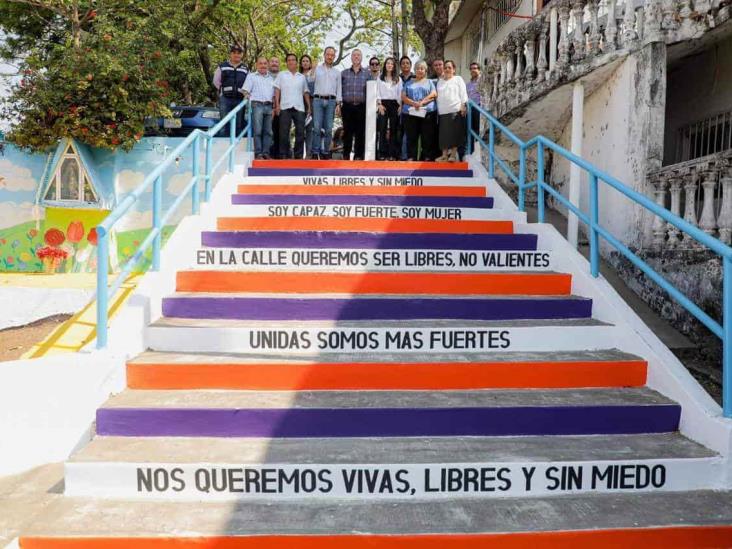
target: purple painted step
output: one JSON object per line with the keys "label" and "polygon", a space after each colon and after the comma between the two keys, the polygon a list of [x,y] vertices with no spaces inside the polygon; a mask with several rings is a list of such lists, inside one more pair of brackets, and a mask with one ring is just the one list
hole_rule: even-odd
{"label": "purple painted step", "polygon": [[232,204],[239,205],[297,205],[301,204],[314,205],[350,205],[383,206],[412,206],[466,208],[493,208],[494,202],[493,197],[439,197],[417,196],[333,195],[284,195],[280,194],[266,195],[257,195],[235,194],[232,198]]}
{"label": "purple painted step", "polygon": [[97,411],[96,429],[99,435],[116,436],[265,437],[349,437],[404,436],[493,436],[634,434],[672,432],[678,429],[681,407],[675,404],[655,405],[623,405],[471,408],[330,408],[260,409],[164,409],[102,408]]}
{"label": "purple painted step", "polygon": [[370,176],[377,177],[420,177],[453,178],[457,177],[464,178],[473,176],[472,170],[441,170],[401,169],[397,170],[391,169],[386,170],[382,169],[312,169],[294,168],[290,169],[284,168],[249,168],[247,172],[249,176],[296,176],[313,177],[332,176],[355,177],[366,177]]}
{"label": "purple painted step", "polygon": [[311,299],[215,296],[205,294],[201,296],[176,296],[164,298],[162,308],[165,317],[201,319],[274,320],[507,320],[589,318],[592,311],[592,300],[583,298],[546,297],[514,298],[417,298],[413,297],[393,298],[315,298]]}
{"label": "purple painted step", "polygon": [[426,233],[422,234],[396,233],[341,232],[333,231],[299,231],[295,232],[277,231],[219,231],[213,232],[203,231],[201,240],[203,246],[216,247],[249,248],[301,248],[390,249],[429,249],[436,250],[533,251],[537,250],[537,234],[460,234]]}

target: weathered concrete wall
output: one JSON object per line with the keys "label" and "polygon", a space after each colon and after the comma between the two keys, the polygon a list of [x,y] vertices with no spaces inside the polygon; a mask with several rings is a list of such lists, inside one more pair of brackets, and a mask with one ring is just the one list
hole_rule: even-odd
{"label": "weathered concrete wall", "polygon": [[[671,250],[662,252],[644,251],[640,255],[647,263],[714,319],[720,322],[722,318],[722,267],[720,258],[714,254],[704,250]],[[646,302],[656,312],[678,330],[689,338],[712,359],[721,360],[721,341],[690,313],[666,294],[656,283],[650,280],[625,258],[616,253],[609,256],[609,261],[615,268],[626,284]]]}
{"label": "weathered concrete wall", "polygon": [[683,58],[669,67],[666,109],[666,120],[667,126],[665,134],[664,165],[675,163],[676,135],[679,128],[707,117],[732,110],[732,36],[723,41],[712,45],[702,52]]}
{"label": "weathered concrete wall", "polygon": [[[646,182],[646,173],[651,169],[660,167],[663,147],[663,120],[665,93],[665,44],[652,44],[629,56],[593,94],[585,98],[582,156],[596,166],[645,196],[653,197],[652,190]],[[618,192],[606,185],[600,184],[600,221],[613,235],[634,248],[641,248],[651,235],[652,216]],[[555,156],[552,165],[551,180],[567,197],[570,167],[568,161]],[[571,149],[571,117],[563,129],[559,142],[564,148]],[[581,188],[581,209],[589,211],[589,194],[586,177],[583,173]],[[607,254],[610,250],[605,245],[602,253]],[[566,208],[558,207],[560,211],[566,215]]]}

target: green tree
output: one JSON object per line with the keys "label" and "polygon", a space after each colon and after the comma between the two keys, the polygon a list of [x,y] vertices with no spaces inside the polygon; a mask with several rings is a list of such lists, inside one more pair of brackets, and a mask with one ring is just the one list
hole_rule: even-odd
{"label": "green tree", "polygon": [[412,7],[415,30],[423,42],[425,49],[425,59],[429,62],[438,57],[444,57],[445,39],[447,35],[449,24],[449,10],[452,0],[412,0]]}
{"label": "green tree", "polygon": [[144,118],[169,115],[168,104],[214,104],[217,98],[212,79],[216,66],[227,58],[229,44],[236,43],[244,48],[244,61],[251,66],[259,55],[309,54],[315,58],[320,56],[325,36],[336,25],[351,21],[349,37],[340,44],[340,52],[364,43],[375,43],[389,36],[389,12],[376,0],[350,0],[334,6],[326,0],[122,0],[0,0],[0,33],[6,37],[0,45],[0,60],[10,60],[20,67],[23,79],[13,88],[3,111],[13,125],[7,138],[22,146],[37,150],[53,145],[58,138],[73,137],[94,146],[130,148],[143,132]]}
{"label": "green tree", "polygon": [[[165,77],[165,63],[163,59],[164,38],[154,29],[153,18],[136,8],[133,2],[121,2],[116,6],[127,9],[96,10],[77,2],[48,1],[44,17],[57,40],[37,43],[22,63],[22,78],[12,89],[4,109],[5,116],[14,122],[6,138],[19,146],[35,150],[43,150],[55,144],[62,137],[72,137],[96,147],[129,149],[143,135],[145,117],[169,115],[170,86]],[[66,26],[66,35],[60,31]]]}

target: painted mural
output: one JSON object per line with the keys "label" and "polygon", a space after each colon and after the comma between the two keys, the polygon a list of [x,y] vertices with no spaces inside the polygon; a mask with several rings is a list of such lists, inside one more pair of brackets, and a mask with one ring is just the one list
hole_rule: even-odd
{"label": "painted mural", "polygon": [[[142,183],[146,175],[180,143],[181,138],[145,138],[129,152],[94,149],[73,141],[64,141],[45,154],[29,154],[3,141],[0,133],[0,271],[38,273],[95,272],[97,267],[96,250],[97,239],[95,228],[124,196]],[[118,223],[111,237],[111,270],[118,270],[136,251],[152,227],[152,186],[148,191]],[[192,178],[190,153],[179,158],[163,177],[163,208],[165,212]],[[163,230],[163,241],[167,240],[181,219],[190,213],[190,202],[185,201]],[[226,139],[216,139],[214,146],[214,155],[226,148]],[[140,263],[139,270],[145,270],[149,265],[149,256]]]}

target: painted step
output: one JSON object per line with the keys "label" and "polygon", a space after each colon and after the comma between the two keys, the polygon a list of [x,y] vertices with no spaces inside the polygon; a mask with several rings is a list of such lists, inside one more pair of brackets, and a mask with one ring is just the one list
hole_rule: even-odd
{"label": "painted step", "polygon": [[399,354],[418,352],[432,355],[445,352],[484,353],[571,351],[599,350],[622,346],[627,338],[625,330],[593,319],[579,319],[516,321],[382,321],[360,322],[347,321],[329,322],[298,321],[288,322],[169,318],[162,317],[147,327],[146,336],[149,349],[170,352],[256,353],[264,357],[318,357],[335,353],[355,353],[367,356],[379,355],[386,352]]}
{"label": "painted step", "polygon": [[[231,204],[217,210],[217,216],[222,217],[313,217],[360,218],[413,219],[473,220],[478,221],[484,220],[511,221],[522,224],[526,224],[526,213],[489,207],[468,208],[464,207],[416,206],[347,205],[351,198],[347,196],[322,197],[328,199],[333,198],[347,203],[343,205],[332,205],[304,204],[300,203],[319,197],[311,196],[268,195],[276,199],[282,197],[292,199],[293,204]],[[253,195],[246,198],[258,199],[261,195]],[[397,199],[410,197],[384,197]],[[431,197],[419,197],[427,200]],[[362,197],[351,197],[355,200]]]}
{"label": "painted step", "polygon": [[127,390],[110,398],[96,413],[96,433],[103,436],[271,437],[275,438],[392,437],[607,435],[673,432],[678,430],[681,407],[660,394],[645,388],[625,388],[621,389],[436,391],[300,391],[296,392],[234,391],[146,391]]}
{"label": "painted step", "polygon": [[181,292],[212,292],[231,293],[242,292],[265,293],[308,293],[367,294],[490,295],[570,295],[572,280],[571,274],[547,272],[534,273],[526,272],[500,273],[399,273],[393,272],[371,273],[317,272],[297,272],[199,271],[179,271],[176,276],[176,291]]}
{"label": "painted step", "polygon": [[325,206],[340,206],[347,205],[373,207],[419,207],[442,208],[481,208],[486,209],[493,208],[494,202],[493,197],[479,196],[439,196],[417,195],[377,195],[355,194],[233,194],[232,199],[232,204],[237,205],[300,205]]}
{"label": "painted step", "polygon": [[202,231],[201,242],[203,246],[237,248],[285,248],[316,249],[331,248],[356,250],[371,249],[388,250],[423,249],[430,250],[537,251],[537,234],[495,234],[389,233],[383,234],[367,232],[314,231]]}
{"label": "painted step", "polygon": [[553,270],[553,254],[548,250],[510,250],[505,251],[489,250],[436,250],[400,249],[383,250],[377,249],[352,249],[322,248],[317,250],[294,248],[245,248],[211,247],[192,249],[188,263],[192,269],[238,271],[244,269],[248,270],[313,272],[333,269],[361,274],[371,272],[430,272],[434,273],[467,272],[514,272],[518,271],[545,272]]}
{"label": "painted step", "polygon": [[205,505],[205,512],[199,502],[133,501],[59,497],[47,506],[44,520],[28,521],[19,540],[22,549],[306,549],[523,549],[588,549],[647,548],[706,549],[729,547],[732,533],[732,492],[708,491],[656,493],[622,493],[530,498],[470,498],[457,494],[450,500],[425,501],[316,502],[306,505],[265,502],[212,502]]}
{"label": "painted step", "polygon": [[404,320],[537,320],[579,318],[590,318],[592,313],[592,299],[575,296],[514,296],[510,297],[496,296],[455,297],[402,295],[398,297],[366,296],[357,295],[345,298],[332,296],[318,297],[296,294],[300,297],[274,297],[248,294],[242,295],[226,295],[207,293],[180,293],[162,299],[162,316],[182,318],[280,321],[297,320],[334,321]]}
{"label": "painted step", "polygon": [[449,171],[462,170],[469,170],[468,162],[435,162],[381,161],[327,160],[307,160],[279,159],[277,160],[253,160],[252,164],[253,168],[315,169],[369,169],[392,170],[445,170]]}
{"label": "painted step", "polygon": [[184,390],[210,389],[247,390],[436,390],[534,388],[586,388],[642,386],[646,383],[647,363],[638,357],[614,350],[604,350],[595,352],[553,353],[453,354],[438,355],[385,353],[374,356],[326,355],[315,358],[265,358],[256,355],[167,353],[148,351],[128,362],[126,367],[128,387],[133,389]]}
{"label": "painted step", "polygon": [[[336,499],[365,501],[410,499],[426,501],[454,498],[456,490],[474,498],[527,498],[630,491],[635,493],[720,488],[725,461],[715,453],[677,434],[611,436],[598,446],[596,437],[580,436],[530,437],[476,437],[304,439],[250,439],[151,437],[98,437],[65,464],[65,495],[73,497],[115,498],[146,500],[248,501],[267,500],[275,502],[297,499],[300,504]],[[312,474],[317,480],[310,494],[302,490]],[[452,471],[449,480],[441,478],[445,470]]]}
{"label": "painted step", "polygon": [[368,196],[433,197],[486,197],[487,191],[486,187],[481,185],[463,186],[452,186],[448,185],[423,187],[419,186],[332,186],[324,185],[318,186],[275,184],[262,185],[242,184],[237,187],[239,195],[288,195],[311,196]]}
{"label": "painted step", "polygon": [[490,221],[475,221],[428,219],[347,218],[319,217],[218,217],[217,222],[218,231],[297,232],[315,232],[319,231],[373,233],[423,234],[427,233],[450,234],[513,234],[513,222],[496,220]]}
{"label": "painted step", "polygon": [[321,177],[360,178],[377,180],[377,185],[380,178],[392,178],[396,177],[407,178],[431,177],[438,178],[473,178],[473,171],[469,169],[436,169],[432,166],[418,167],[403,167],[387,169],[381,168],[377,165],[360,168],[334,168],[330,167],[318,168],[260,168],[252,167],[247,170],[248,176],[281,177],[295,176],[308,177],[316,179]]}

